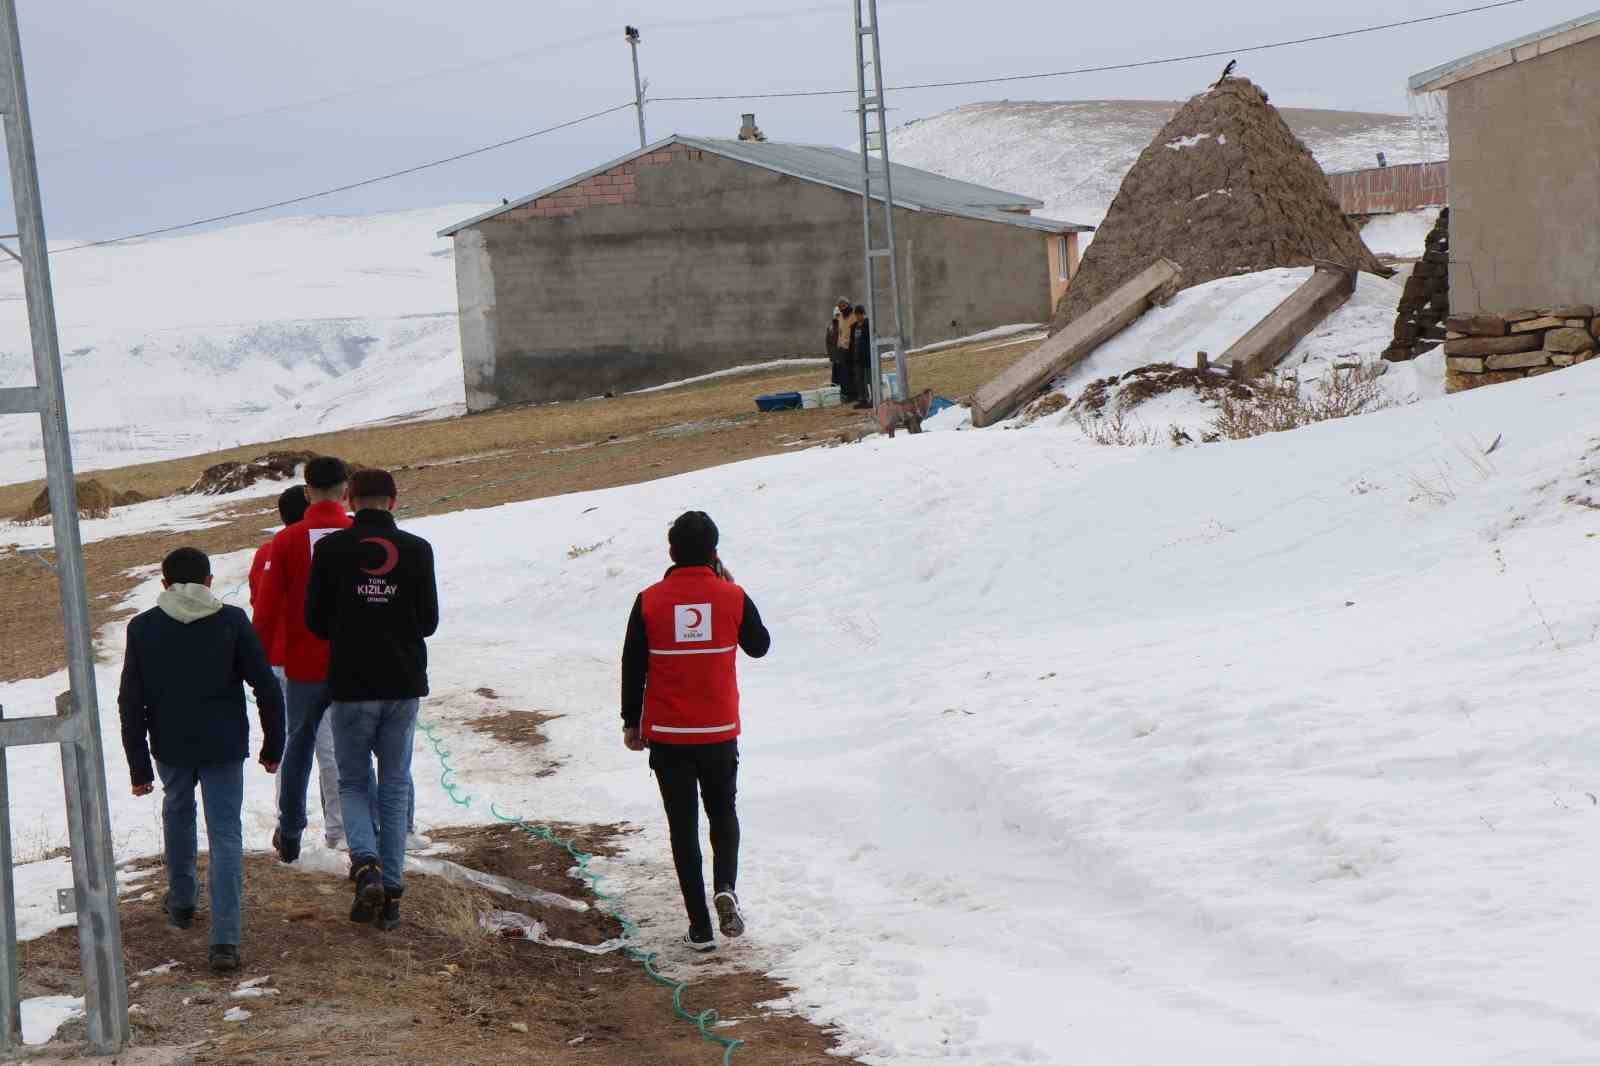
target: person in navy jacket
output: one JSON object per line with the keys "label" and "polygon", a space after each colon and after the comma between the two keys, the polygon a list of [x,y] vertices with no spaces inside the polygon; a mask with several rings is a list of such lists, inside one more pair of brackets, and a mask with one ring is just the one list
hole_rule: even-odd
{"label": "person in navy jacket", "polygon": [[754,603],[722,565],[717,552],[719,529],[704,511],[681,514],[667,534],[672,565],[663,580],[638,595],[629,620],[623,654],[621,695],[624,744],[632,751],[650,750],[649,765],[656,775],[668,821],[674,862],[690,923],[684,942],[697,951],[714,950],[715,941],[705,895],[697,808],[703,801],[709,822],[713,859],[714,903],[723,935],[740,937],[745,927],[736,892],[740,832],[735,803],[739,756],[740,708],[736,663],[739,649],[756,659],[767,655],[772,640]]}

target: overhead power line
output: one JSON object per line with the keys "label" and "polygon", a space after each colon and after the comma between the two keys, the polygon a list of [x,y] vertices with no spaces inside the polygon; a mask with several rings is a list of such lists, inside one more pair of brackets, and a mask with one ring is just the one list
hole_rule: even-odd
{"label": "overhead power line", "polygon": [[[1037,80],[1085,74],[1131,70],[1198,60],[1233,56],[1346,38],[1440,21],[1522,4],[1530,0],[1498,0],[1490,3],[1433,15],[1267,43],[1234,47],[1179,56],[1035,73],[885,86],[887,91],[907,91],[988,85]],[[674,96],[650,96],[650,102],[669,103],[727,101],[853,95],[854,89],[819,89],[798,91]]]}
{"label": "overhead power line", "polygon": [[[1137,69],[1226,56],[1233,56],[1352,37],[1435,22],[1523,4],[1530,0],[1498,0],[1468,8],[1386,23],[1286,40],[1155,59],[1046,72],[888,86],[886,91],[904,91],[1000,84],[1092,73]],[[160,227],[57,250],[51,254],[60,254],[168,234],[253,215],[373,185],[486,153],[575,126],[636,106],[637,102],[632,100],[567,121],[460,153],[326,189],[174,225]],[[701,102],[853,95],[855,89],[650,97],[651,102]]]}
{"label": "overhead power line", "polygon": [[[476,61],[430,69],[390,79],[353,84],[319,95],[215,116],[177,125],[126,133],[40,152],[42,158],[59,158],[82,153],[102,146],[145,141],[157,138],[203,131],[253,119],[293,113],[372,94],[400,89],[427,82],[491,69],[544,54],[563,52],[579,46],[613,40],[614,30],[605,30],[488,57]],[[738,23],[779,21],[833,10],[835,5],[827,3],[769,11],[686,19],[651,21],[651,34],[669,34],[682,30],[711,26],[722,27]]]}
{"label": "overhead power line", "polygon": [[162,235],[244,217],[333,195],[405,176],[489,152],[584,123],[635,106],[634,100],[538,130],[450,156],[318,191],[188,222],[143,231],[57,250],[51,254],[61,254]]}

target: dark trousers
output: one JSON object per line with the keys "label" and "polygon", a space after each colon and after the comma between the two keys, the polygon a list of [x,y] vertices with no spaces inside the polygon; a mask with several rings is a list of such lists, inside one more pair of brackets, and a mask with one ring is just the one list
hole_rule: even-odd
{"label": "dark trousers", "polygon": [[871,363],[870,356],[863,354],[853,360],[852,370],[855,381],[855,393],[857,402],[870,403],[873,397],[871,382]]}
{"label": "dark trousers", "polygon": [[836,361],[831,364],[831,384],[840,388],[842,400],[853,400],[856,382],[854,373],[848,361]]}
{"label": "dark trousers", "polygon": [[699,835],[698,808],[703,803],[710,824],[714,891],[735,890],[740,832],[736,809],[738,750],[736,740],[712,744],[651,744],[649,764],[656,775],[668,821],[674,862],[691,927],[695,932],[709,932],[712,926],[706,899]]}

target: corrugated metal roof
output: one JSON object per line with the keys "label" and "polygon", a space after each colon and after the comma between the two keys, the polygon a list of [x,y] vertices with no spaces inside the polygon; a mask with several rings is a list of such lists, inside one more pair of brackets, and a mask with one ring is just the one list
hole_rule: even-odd
{"label": "corrugated metal roof", "polygon": [[1441,91],[1454,84],[1600,36],[1600,11],[1596,11],[1446,63],[1409,78],[1409,86],[1412,93]]}
{"label": "corrugated metal roof", "polygon": [[[862,186],[862,163],[860,154],[843,148],[805,144],[680,137],[681,144],[860,194]],[[928,209],[944,207],[981,208],[1039,208],[1044,202],[1019,194],[960,181],[901,164],[891,164],[895,201]]]}
{"label": "corrugated metal roof", "polygon": [[[439,235],[446,236],[668,146],[678,144],[779,173],[860,195],[862,191],[861,155],[835,147],[773,142],[750,142],[675,135],[664,140],[442,230]],[[1089,231],[1093,227],[1011,213],[1004,208],[1038,208],[1042,201],[1017,194],[951,179],[912,167],[892,163],[891,174],[896,206],[948,214],[1056,233]]]}

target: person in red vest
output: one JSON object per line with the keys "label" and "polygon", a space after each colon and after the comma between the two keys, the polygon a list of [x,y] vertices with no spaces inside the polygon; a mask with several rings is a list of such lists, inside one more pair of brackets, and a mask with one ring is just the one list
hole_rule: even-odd
{"label": "person in red vest", "polygon": [[705,894],[697,808],[703,802],[709,822],[713,859],[713,900],[722,934],[730,938],[743,935],[745,924],[736,892],[740,832],[736,806],[740,712],[736,665],[739,649],[756,659],[767,655],[772,640],[754,603],[722,565],[718,555],[719,529],[704,511],[681,514],[668,531],[669,550],[673,564],[663,580],[638,595],[628,623],[622,661],[622,713],[624,746],[634,751],[650,750],[649,765],[656,775],[668,821],[674,862],[690,924],[684,943],[697,952],[715,950],[715,940]]}
{"label": "person in red vest", "polygon": [[338,458],[323,455],[305,464],[306,493],[310,504],[302,519],[279,532],[270,543],[270,565],[263,573],[254,608],[254,625],[264,647],[280,655],[286,676],[287,738],[280,774],[278,824],[271,841],[282,863],[294,863],[300,855],[302,834],[307,824],[306,799],[318,731],[331,701],[327,680],[329,645],[305,627],[304,606],[313,550],[319,539],[353,524],[343,504],[348,478],[347,466]]}

